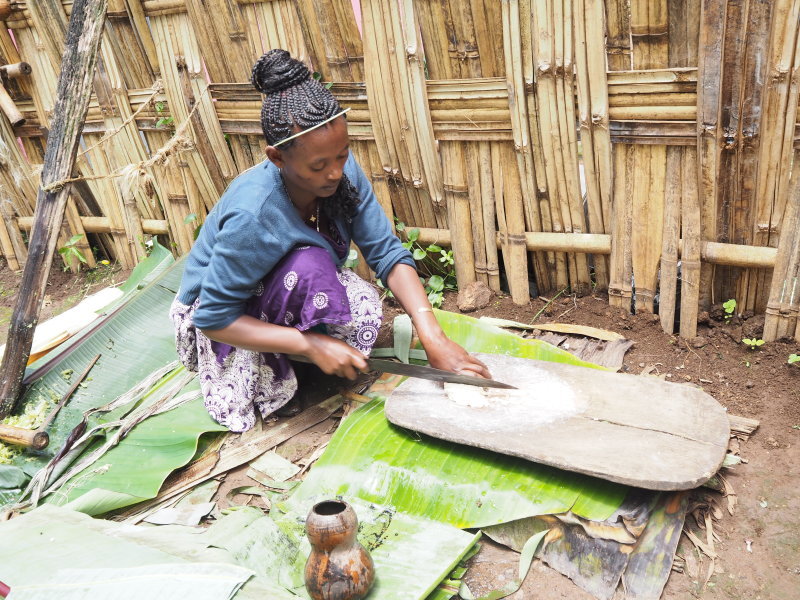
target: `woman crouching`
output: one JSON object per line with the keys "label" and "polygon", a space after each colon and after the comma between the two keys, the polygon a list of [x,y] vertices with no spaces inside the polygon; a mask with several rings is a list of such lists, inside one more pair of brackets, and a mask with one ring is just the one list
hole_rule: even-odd
{"label": "woman crouching", "polygon": [[467,374],[489,377],[487,367],[445,336],[436,320],[416,272],[413,258],[391,231],[390,224],[362,170],[350,153],[345,112],[327,89],[312,78],[306,66],[278,48],[262,56],[253,68],[252,83],[265,96],[260,117],[269,159],[238,175],[209,214],[189,255],[178,295],[171,309],[179,355],[186,368],[198,372],[206,408],[214,419],[237,433],[253,427],[257,410],[265,417],[285,405],[297,392],[298,382],[287,355],[303,355],[324,372],[352,379],[367,368],[366,360],[377,337],[383,312],[376,289],[343,266],[351,241],[357,245],[369,266],[391,291],[413,321],[432,367]]}

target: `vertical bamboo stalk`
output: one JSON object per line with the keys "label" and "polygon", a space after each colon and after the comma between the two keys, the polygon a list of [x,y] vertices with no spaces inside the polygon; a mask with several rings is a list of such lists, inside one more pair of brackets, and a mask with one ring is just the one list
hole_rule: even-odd
{"label": "vertical bamboo stalk", "polygon": [[503,184],[502,208],[498,199],[498,216],[502,212],[502,222],[498,219],[501,231],[504,231],[504,237],[502,241],[503,259],[510,292],[513,302],[518,305],[527,305],[530,299],[528,274],[527,255],[525,240],[525,224],[522,204],[520,200],[522,189],[519,173],[514,160],[516,152],[508,144],[496,145],[499,156],[499,169]]}
{"label": "vertical bamboo stalk", "polygon": [[486,254],[486,267],[489,287],[496,292],[500,292],[499,266],[496,242],[496,206],[493,174],[494,166],[492,159],[491,144],[487,142],[478,142],[479,171],[481,190],[481,200],[483,236]]}
{"label": "vertical bamboo stalk", "polygon": [[629,5],[631,0],[606,0],[607,49],[608,63],[609,70],[615,71],[632,69],[631,30]]}
{"label": "vertical bamboo stalk", "polygon": [[791,336],[799,325],[798,314],[800,310],[800,167],[800,151],[795,151],[790,188],[791,192],[790,200],[787,204],[782,225],[782,231],[771,282],[769,300],[767,304],[763,339],[768,342],[781,338]]}
{"label": "vertical bamboo stalk", "polygon": [[[533,19],[532,30],[534,41],[533,52],[536,71],[536,103],[543,162],[541,172],[545,173],[548,205],[543,211],[549,218],[550,231],[565,232],[560,207],[560,200],[563,188],[558,176],[557,152],[554,143],[558,133],[558,124],[554,110],[556,90],[553,39],[551,24],[551,0],[534,2],[532,6],[532,15]],[[558,290],[568,287],[569,283],[566,254],[562,253],[555,253],[553,279]]]}
{"label": "vertical bamboo stalk", "polygon": [[451,237],[451,246],[455,262],[454,266],[458,285],[461,288],[476,280],[475,259],[473,252],[472,227],[470,215],[470,205],[469,190],[463,150],[464,146],[459,142],[442,142],[441,149],[443,162],[444,186]]}
{"label": "vertical bamboo stalk", "polygon": [[658,270],[662,248],[666,151],[666,147],[658,145],[637,145],[634,150],[637,160],[633,202],[632,261],[636,292],[636,311],[654,312],[654,300],[658,279]]}
{"label": "vertical bamboo stalk", "polygon": [[[585,0],[575,0],[575,62],[577,83],[578,117],[583,155],[584,178],[586,183],[586,201],[588,217],[587,231],[595,233],[604,232],[602,205],[600,194],[600,184],[595,162],[594,126],[592,128],[592,116],[590,79],[592,75],[588,68],[586,12]],[[607,289],[608,277],[605,259],[600,255],[594,255],[595,280],[599,289]]]}
{"label": "vertical bamboo stalk", "polygon": [[[517,168],[517,174],[510,173],[510,168],[506,166],[509,177],[519,177],[519,194],[515,197],[520,206],[520,216],[519,225],[521,234],[525,232],[525,220],[533,231],[542,231],[542,225],[536,202],[536,177],[531,144],[530,120],[527,109],[528,105],[525,99],[525,65],[523,58],[522,27],[516,26],[521,22],[519,0],[503,0],[502,8],[504,52],[511,119]],[[531,254],[537,280],[545,280],[547,265],[545,255],[540,252]],[[527,287],[527,263],[523,274]],[[511,269],[510,265],[506,262],[506,270]],[[527,299],[528,292],[526,287],[524,293]],[[521,291],[517,297],[522,298]],[[515,209],[512,214],[518,214]]]}
{"label": "vertical bamboo stalk", "polygon": [[681,201],[683,193],[682,170],[682,157],[684,152],[683,148],[671,146],[666,148],[666,186],[664,198],[663,228],[659,288],[660,292],[659,315],[662,328],[666,333],[671,334],[674,330],[677,290],[678,264],[678,249],[680,241]]}
{"label": "vertical bamboo stalk", "polygon": [[[697,158],[698,150],[688,147],[683,154],[683,194],[681,208],[682,218],[681,222],[682,234],[681,271],[680,336],[686,339],[696,337],[701,275],[701,257],[700,253],[702,237],[701,203],[698,191],[700,183],[697,178]],[[695,180],[698,185],[692,185]]]}
{"label": "vertical bamboo stalk", "polygon": [[[726,0],[702,0],[701,12],[700,53],[698,64],[697,128],[698,194],[700,205],[703,239],[712,241],[716,240],[716,201],[719,178],[720,140],[719,120],[720,110],[722,54],[723,50],[722,45],[725,35],[726,10],[727,4]],[[707,310],[712,302],[712,293],[713,265],[705,263],[701,265],[701,275],[698,300],[702,309]],[[696,332],[696,324],[684,324],[682,316],[681,330],[689,328]],[[688,301],[687,297],[682,297],[682,302]]]}
{"label": "vertical bamboo stalk", "polygon": [[613,147],[614,155],[614,181],[612,216],[612,239],[610,265],[609,301],[610,305],[630,311],[631,307],[632,288],[631,281],[633,267],[631,249],[634,164],[634,148],[627,144],[617,144]]}
{"label": "vertical bamboo stalk", "polygon": [[476,279],[488,284],[489,279],[487,257],[487,246],[484,233],[483,196],[479,142],[470,142],[466,144],[467,168],[467,177],[470,199],[469,206],[472,229],[473,251]]}

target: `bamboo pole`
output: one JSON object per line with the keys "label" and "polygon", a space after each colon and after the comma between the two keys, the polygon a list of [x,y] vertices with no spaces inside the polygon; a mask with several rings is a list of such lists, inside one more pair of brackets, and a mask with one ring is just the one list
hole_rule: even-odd
{"label": "bamboo pole", "polygon": [[614,148],[614,173],[612,245],[610,263],[609,304],[630,311],[631,307],[632,287],[631,281],[633,268],[631,243],[632,235],[632,217],[634,174],[634,151],[631,145],[617,144]]}
{"label": "bamboo pole", "polygon": [[[701,267],[700,252],[702,236],[701,201],[699,197],[699,189],[700,181],[696,185],[684,185],[681,209],[682,246],[681,257],[682,268],[681,274],[680,337],[691,338],[696,337],[697,327],[697,318],[700,295]],[[697,181],[697,157],[698,151],[692,148],[686,148],[683,157],[683,183]]]}
{"label": "bamboo pole", "polygon": [[518,305],[527,305],[530,300],[524,217],[521,199],[522,188],[513,147],[507,144],[496,145],[500,160],[499,172],[503,185],[502,204],[497,196],[499,217],[502,211],[502,221],[498,218],[498,224],[505,233],[500,241],[503,254],[503,259],[510,292],[513,302]]}
{"label": "bamboo pole", "polygon": [[485,229],[483,224],[484,218],[482,207],[484,191],[482,187],[480,156],[480,142],[466,143],[467,173],[467,180],[469,191],[470,222],[472,226],[473,251],[476,279],[488,284],[489,279],[487,257],[486,242],[484,236]]}
{"label": "bamboo pole", "polygon": [[36,220],[29,244],[29,253],[19,291],[19,300],[12,315],[7,343],[0,370],[0,419],[12,411],[20,393],[24,369],[30,354],[31,342],[41,307],[47,277],[52,261],[59,224],[63,218],[69,188],[57,183],[70,177],[79,140],[83,120],[87,111],[92,77],[97,60],[99,44],[104,24],[107,5],[106,0],[75,0],[66,39],[67,41],[58,83],[58,101],[56,105],[42,175],[42,185],[37,200]]}
{"label": "bamboo pole", "polygon": [[[703,0],[701,15],[700,46],[701,50],[698,67],[698,105],[697,116],[698,197],[700,202],[701,238],[712,241],[716,238],[717,220],[716,202],[719,178],[720,147],[718,141],[721,135],[719,122],[721,93],[720,88],[723,50],[722,45],[724,37],[727,1],[723,0]],[[702,265],[698,301],[703,310],[707,310],[712,302],[712,289],[713,269],[708,265]]]}
{"label": "bamboo pole", "polygon": [[659,286],[660,295],[659,306],[659,316],[662,327],[665,333],[672,334],[674,330],[676,301],[677,296],[678,258],[680,235],[681,198],[683,193],[683,185],[681,169],[682,155],[682,148],[667,147],[666,152],[666,187],[664,197],[662,247],[661,252]]}
{"label": "bamboo pole", "polygon": [[[554,112],[556,88],[554,72],[553,42],[550,24],[550,0],[532,3],[532,31],[534,40],[533,51],[537,89],[535,96],[537,121],[540,126],[541,159],[542,163],[541,173],[546,177],[539,184],[540,193],[543,187],[547,193],[541,197],[547,200],[547,207],[542,207],[543,227],[555,232],[565,232],[560,209],[560,199],[563,187],[559,182],[554,141],[558,126]],[[566,255],[558,254],[553,257],[553,272],[551,276],[556,288],[563,289],[569,285]]]}
{"label": "bamboo pole", "polygon": [[489,287],[496,292],[500,292],[499,264],[497,251],[493,234],[495,230],[496,216],[496,204],[495,193],[502,193],[502,190],[496,190],[493,175],[497,167],[497,162],[492,160],[492,144],[482,141],[478,146],[479,173],[481,189],[480,204],[483,232],[482,238],[484,241],[486,253],[486,269]]}
{"label": "bamboo pole", "polygon": [[468,284],[476,280],[475,257],[473,253],[472,226],[469,207],[470,203],[466,169],[464,158],[464,145],[460,143],[447,142],[441,144],[441,150],[443,162],[444,187],[448,213],[449,228],[452,245],[456,277],[459,288],[463,288]]}
{"label": "bamboo pole", "polygon": [[763,338],[767,342],[786,337],[792,336],[797,327],[798,315],[800,308],[800,167],[800,151],[795,151],[791,185],[791,196],[786,208],[782,225],[782,231],[771,281],[769,300],[767,304]]}

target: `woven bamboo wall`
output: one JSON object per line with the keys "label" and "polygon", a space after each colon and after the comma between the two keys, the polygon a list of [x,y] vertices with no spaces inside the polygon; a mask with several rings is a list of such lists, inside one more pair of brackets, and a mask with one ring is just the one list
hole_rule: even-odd
{"label": "woven bamboo wall", "polygon": [[[659,312],[665,330],[672,331],[677,313],[682,336],[695,336],[698,311],[735,296],[741,309],[767,313],[765,339],[800,334],[800,170],[791,168],[799,150],[800,0],[361,0],[361,35],[349,0],[111,0],[101,56],[61,241],[86,233],[77,244],[91,263],[90,241],[104,255],[130,267],[142,257],[147,235],[158,235],[180,255],[190,250],[193,232],[233,177],[265,156],[259,121],[260,95],[247,83],[251,64],[267,49],[280,46],[307,60],[351,111],[348,116],[353,149],[388,214],[421,229],[421,240],[453,246],[460,285],[479,279],[499,291],[502,277],[516,303],[528,302],[531,277],[543,295],[568,287],[578,293],[607,288],[612,306]],[[5,82],[27,122],[14,128],[0,116],[0,211],[0,252],[13,270],[25,260],[25,233],[31,226],[38,179],[71,1],[14,2],[0,34],[0,63],[30,62],[32,75]]]}

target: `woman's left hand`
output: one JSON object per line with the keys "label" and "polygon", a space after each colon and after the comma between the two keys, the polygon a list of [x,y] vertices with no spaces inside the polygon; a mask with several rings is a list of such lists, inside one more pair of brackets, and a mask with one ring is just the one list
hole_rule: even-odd
{"label": "woman's left hand", "polygon": [[491,378],[491,374],[485,364],[470,354],[462,347],[448,338],[445,337],[434,344],[430,344],[425,348],[430,366],[439,369],[462,374],[487,378]]}

